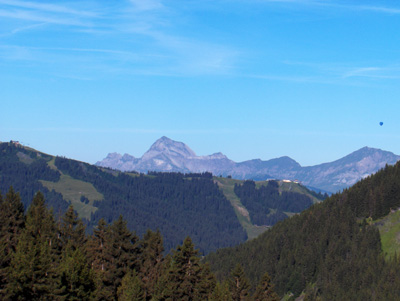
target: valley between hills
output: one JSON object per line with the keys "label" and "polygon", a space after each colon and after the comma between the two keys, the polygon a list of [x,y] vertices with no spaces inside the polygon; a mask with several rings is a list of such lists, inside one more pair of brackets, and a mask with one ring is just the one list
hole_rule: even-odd
{"label": "valley between hills", "polygon": [[[330,195],[318,193],[295,181],[273,179],[260,181],[236,179],[231,176],[213,176],[210,172],[193,173],[149,171],[145,173],[133,171],[125,172],[61,157],[57,157],[14,143],[0,143],[0,188],[3,195],[1,217],[4,222],[1,229],[3,260],[0,296],[36,299],[42,296],[78,296],[82,301],[93,298],[122,299],[129,292],[141,297],[137,300],[179,300],[185,295],[194,300],[236,300],[234,296],[251,300],[293,300],[297,298],[313,300],[365,300],[374,299],[397,300],[400,295],[399,230],[398,226],[400,202],[400,164],[388,165],[340,192]],[[35,279],[25,281],[32,271],[36,271],[38,281],[43,281],[39,289]],[[27,270],[28,264],[19,265],[25,260],[40,264]],[[194,279],[178,278],[190,272]],[[73,277],[80,277],[80,287]],[[181,286],[186,281],[191,281],[188,287]],[[192,262],[189,268],[184,262]]]}

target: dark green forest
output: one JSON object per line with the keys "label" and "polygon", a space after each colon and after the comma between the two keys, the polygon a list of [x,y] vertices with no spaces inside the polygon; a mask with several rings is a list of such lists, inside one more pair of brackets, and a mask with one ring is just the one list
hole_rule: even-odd
{"label": "dark green forest", "polygon": [[0,299],[5,300],[243,300],[248,297],[257,300],[278,300],[269,276],[265,275],[253,296],[250,290],[250,286],[241,266],[237,265],[225,282],[218,282],[207,264],[201,262],[200,253],[194,246],[192,240],[188,237],[169,254],[164,256],[163,239],[159,231],[148,230],[141,238],[128,229],[126,220],[120,215],[111,225],[101,218],[93,230],[93,234],[87,236],[85,226],[71,206],[60,219],[55,219],[53,213],[47,207],[42,193],[38,192],[34,197],[26,213],[20,196],[11,187],[4,197],[0,194],[0,276]]}
{"label": "dark green forest", "polygon": [[48,205],[53,208],[55,213],[64,212],[68,209],[69,204],[64,200],[61,194],[54,191],[50,191],[39,182],[38,179],[56,182],[60,179],[60,173],[50,168],[47,163],[52,157],[48,155],[18,147],[10,143],[0,143],[0,191],[7,191],[11,185],[19,192],[25,208],[27,208],[37,191],[41,191],[46,197]]}
{"label": "dark green forest", "polygon": [[[305,300],[400,300],[400,260],[396,254],[391,259],[382,252],[380,235],[373,222],[400,207],[400,163],[390,166],[317,204],[311,205],[309,197],[299,197],[295,203],[288,201],[291,193],[279,192],[275,181],[259,186],[250,180],[234,187],[235,193],[247,208],[255,224],[269,222],[266,218],[290,211],[305,209],[302,213],[281,221],[259,237],[245,243],[246,236],[233,212],[233,208],[215,183],[211,174],[151,173],[147,174],[123,173],[108,169],[101,169],[82,162],[51,156],[6,144],[0,144],[0,189],[9,192],[0,196],[0,298],[15,300],[39,299],[62,300],[276,300],[280,297],[294,298],[301,295]],[[38,179],[55,182],[66,175],[94,186],[105,198],[94,202],[97,210],[89,220],[81,220],[62,195],[43,186]],[[89,199],[82,197],[80,202],[89,203]],[[209,250],[214,252],[201,259]],[[14,188],[4,187],[11,184]]]}
{"label": "dark green forest", "polygon": [[105,201],[96,202],[95,206],[99,208],[92,217],[88,227],[93,227],[100,219],[104,219],[109,223],[115,220],[122,214],[127,221],[129,229],[134,229],[140,236],[148,229],[160,229],[164,237],[166,250],[172,248],[182,241],[186,236],[190,236],[202,252],[209,252],[222,247],[235,245],[246,240],[247,236],[238,221],[232,207],[218,187],[213,181],[210,173],[200,174],[162,173],[152,172],[147,175],[139,174],[134,176],[124,173],[114,174],[108,170],[104,171],[94,166],[73,160],[57,157],[54,163],[60,171],[77,179],[92,183],[97,190],[104,195]]}
{"label": "dark green forest", "polygon": [[[237,216],[231,203],[226,197],[211,173],[194,174],[166,173],[152,172],[141,174],[133,172],[125,173],[61,157],[55,157],[12,143],[0,143],[0,190],[5,191],[12,185],[19,194],[26,209],[37,191],[41,191],[45,197],[48,207],[52,208],[56,218],[66,212],[71,202],[63,193],[68,193],[74,189],[76,193],[80,193],[80,186],[55,191],[52,187],[67,177],[73,181],[81,181],[80,185],[90,185],[102,198],[90,200],[84,193],[80,195],[81,206],[74,205],[77,211],[84,210],[86,205],[91,208],[84,221],[90,234],[101,218],[110,224],[122,214],[127,221],[128,228],[143,236],[147,229],[159,229],[163,236],[165,249],[169,251],[189,235],[202,254],[206,254],[217,249],[236,245],[247,240],[247,235]],[[234,190],[249,212],[252,225],[271,225],[288,216],[283,212],[298,212],[311,205],[310,191],[301,193],[284,191],[278,191],[276,182],[272,181],[268,185],[257,188],[253,181],[248,181],[241,185],[236,185]],[[322,194],[313,196],[322,199]]]}
{"label": "dark green forest", "polygon": [[276,224],[272,229],[253,240],[235,247],[220,250],[207,256],[206,260],[219,280],[225,279],[236,264],[241,263],[253,288],[267,271],[279,295],[289,295],[298,296],[302,294],[310,300],[400,300],[400,271],[399,258],[385,259],[381,249],[381,243],[378,229],[369,223],[370,218],[376,219],[387,215],[391,209],[400,207],[400,162],[393,166],[387,166],[376,174],[361,181],[352,187],[327,199],[322,203],[314,205],[300,214]]}
{"label": "dark green forest", "polygon": [[[247,235],[240,224],[230,203],[214,182],[210,173],[198,174],[160,173],[151,172],[147,175],[134,173],[124,173],[108,169],[104,169],[85,163],[56,156],[54,162],[55,168],[51,168],[48,164],[54,157],[32,150],[16,146],[11,143],[0,143],[0,187],[1,191],[7,191],[11,184],[20,194],[23,203],[26,209],[37,191],[41,191],[45,197],[47,203],[56,216],[63,214],[70,205],[61,194],[44,186],[40,180],[55,182],[59,181],[61,173],[93,185],[97,191],[104,196],[103,200],[95,201],[94,205],[97,209],[90,219],[84,221],[90,233],[102,217],[108,223],[114,222],[122,213],[127,221],[128,228],[135,231],[138,235],[142,235],[149,229],[160,230],[164,239],[164,247],[168,251],[183,241],[186,236],[190,236],[202,253],[207,253],[222,247],[232,246],[247,240]],[[83,195],[80,201],[88,203],[87,199]]]}
{"label": "dark green forest", "polygon": [[[268,181],[268,185],[263,185],[257,188],[255,182],[249,180],[241,184],[235,184],[234,191],[248,211],[252,222],[256,225],[272,225],[288,217],[284,212],[293,212],[298,213],[309,207],[313,204],[311,197],[300,193],[288,191],[279,192],[279,185],[277,181]],[[317,195],[322,199],[323,195]],[[275,212],[271,212],[271,209],[275,209]]]}

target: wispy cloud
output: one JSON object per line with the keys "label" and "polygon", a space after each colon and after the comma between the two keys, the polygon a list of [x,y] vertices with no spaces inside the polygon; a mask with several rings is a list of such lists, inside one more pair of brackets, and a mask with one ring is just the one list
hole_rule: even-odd
{"label": "wispy cloud", "polygon": [[54,132],[59,133],[77,133],[110,134],[122,134],[126,133],[141,134],[158,134],[162,135],[185,134],[232,134],[237,133],[241,131],[245,133],[246,131],[239,129],[229,129],[225,128],[215,129],[201,129],[197,128],[187,129],[174,129],[140,128],[92,128],[70,127],[54,127],[12,128],[4,128],[3,126],[2,130],[22,132],[35,132],[50,133]]}
{"label": "wispy cloud", "polygon": [[46,23],[35,23],[37,24],[33,24],[26,26],[17,27],[12,29],[8,32],[6,32],[2,34],[0,34],[0,38],[1,37],[11,36],[21,32],[32,30],[46,25]]}
{"label": "wispy cloud", "polygon": [[[18,44],[13,41],[8,43],[11,47],[0,49],[2,60],[29,59],[61,65],[63,61],[69,64],[57,69],[72,73],[66,76],[77,78],[93,78],[88,75],[88,70],[100,70],[106,74],[134,74],[172,76],[225,75],[243,76],[247,70],[241,70],[240,64],[245,56],[251,56],[246,50],[246,45],[242,48],[203,35],[191,36],[181,28],[189,18],[179,6],[179,2],[164,2],[160,0],[131,0],[122,2],[117,5],[83,1],[79,2],[64,2],[58,3],[14,0],[0,0],[0,17],[15,20],[0,34],[1,38],[22,33],[26,31],[48,34],[54,26],[57,36],[68,35],[78,36],[82,45],[78,45],[71,39],[64,43],[59,39],[57,43],[50,39],[44,44],[33,41],[28,47],[21,39]],[[305,67],[300,75],[285,73],[280,74],[248,75],[252,77],[283,81],[331,83],[350,78],[395,76],[372,67],[356,68],[343,68],[336,71],[323,67]],[[381,6],[370,6],[326,0],[218,0],[215,5],[229,5],[230,1],[240,2],[247,6],[257,3],[277,4],[281,3],[296,4],[296,6],[318,7],[377,12],[377,13],[396,14],[400,13],[400,9]],[[201,4],[189,1],[188,5],[201,6]],[[13,47],[17,50],[16,54],[12,54]],[[85,68],[77,69],[83,64]],[[7,45],[7,41],[3,41],[3,45]],[[99,72],[92,75],[96,77]]]}
{"label": "wispy cloud", "polygon": [[74,18],[62,17],[50,16],[24,10],[11,10],[13,11],[8,10],[0,9],[0,17],[16,19],[45,23],[60,24],[65,25],[84,26],[88,26],[92,24],[87,21],[82,20]]}
{"label": "wispy cloud", "polygon": [[[346,10],[350,10],[367,11],[379,13],[390,14],[400,14],[400,8],[395,6],[367,5],[360,3],[362,1],[354,1],[356,2],[349,1],[345,4],[336,0],[228,0],[228,1],[248,3],[265,4],[288,4],[304,6],[309,7],[317,7],[336,8]],[[396,5],[396,1],[391,4]]]}
{"label": "wispy cloud", "polygon": [[280,70],[280,74],[276,74],[272,73],[268,74],[251,74],[245,73],[240,76],[272,81],[279,81],[299,83],[313,83],[322,84],[360,86],[370,84],[372,79],[376,83],[383,82],[381,83],[387,82],[384,80],[400,80],[400,68],[399,64],[395,63],[384,65],[383,64],[374,66],[361,67],[354,64],[339,62],[310,62],[284,61],[281,68],[277,68]]}
{"label": "wispy cloud", "polygon": [[61,25],[87,27],[92,26],[92,19],[101,16],[93,10],[86,9],[85,5],[80,4],[80,7],[73,8],[70,6],[40,2],[12,0],[0,0],[0,17],[17,20]]}
{"label": "wispy cloud", "polygon": [[[64,55],[68,52],[76,53],[70,59],[79,60],[79,56],[88,53],[96,53],[103,56],[100,64],[99,57],[91,57],[90,62],[86,60],[86,70],[100,67],[107,72],[112,72],[118,69],[124,73],[139,74],[159,74],[170,76],[209,74],[224,74],[230,71],[234,66],[239,52],[230,46],[187,36],[178,27],[177,18],[182,18],[178,7],[168,7],[160,0],[134,0],[126,1],[118,5],[93,5],[89,2],[66,2],[62,5],[30,1],[24,1],[0,0],[0,17],[14,19],[17,26],[0,34],[1,38],[28,30],[36,30],[40,34],[42,28],[44,33],[53,25],[62,25],[56,30],[62,30],[62,34],[71,33],[75,35],[79,32],[94,38],[99,47],[48,47],[16,45],[20,52],[24,49],[25,55],[20,59],[35,58],[45,61],[57,55]],[[100,46],[105,41],[114,46],[110,49],[106,49]],[[2,56],[3,60],[7,58],[17,59],[17,56],[9,54],[8,56]],[[116,38],[121,45],[121,41],[126,41],[124,47],[115,44]],[[115,69],[115,62],[120,62],[121,66]],[[88,76],[77,76],[85,78]]]}
{"label": "wispy cloud", "polygon": [[328,7],[351,11],[366,11],[384,14],[400,14],[400,8],[395,7],[381,6],[375,5],[377,6],[365,5],[356,2],[356,4],[349,3],[345,4],[339,3],[335,1],[311,1],[306,4],[311,4],[315,5]]}
{"label": "wispy cloud", "polygon": [[359,68],[355,68],[348,71],[344,74],[343,75],[344,78],[354,77],[363,76],[370,76],[378,71],[381,71],[382,69],[383,68],[373,67],[363,67]]}
{"label": "wispy cloud", "polygon": [[67,14],[81,16],[88,16],[93,17],[97,15],[96,13],[89,11],[74,9],[65,6],[48,3],[38,2],[21,1],[13,0],[0,0],[0,4],[6,5],[8,6],[28,9],[45,12],[49,12]]}
{"label": "wispy cloud", "polygon": [[400,70],[397,66],[393,66],[391,67],[360,67],[352,68],[343,74],[343,78],[362,77],[366,78],[383,79],[400,79]]}
{"label": "wispy cloud", "polygon": [[356,5],[351,5],[347,6],[343,6],[348,8],[353,9],[368,11],[380,13],[391,14],[400,14],[400,8],[389,7],[379,6],[374,6]]}

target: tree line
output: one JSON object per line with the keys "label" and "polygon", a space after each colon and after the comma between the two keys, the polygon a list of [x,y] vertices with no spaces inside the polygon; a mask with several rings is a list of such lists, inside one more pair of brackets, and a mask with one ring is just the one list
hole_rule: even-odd
{"label": "tree line", "polygon": [[148,230],[141,238],[129,230],[126,221],[121,216],[109,225],[103,218],[98,222],[91,235],[86,234],[85,226],[71,206],[60,219],[55,218],[51,210],[47,207],[42,193],[38,192],[34,197],[26,213],[20,195],[11,187],[5,196],[0,195],[0,298],[4,300],[245,300],[279,300],[269,277],[266,273],[254,292],[250,290],[250,284],[241,266],[237,265],[231,272],[231,277],[223,282],[218,282],[207,264],[202,263],[199,251],[194,246],[189,236],[169,254],[164,255],[163,239],[159,231]]}

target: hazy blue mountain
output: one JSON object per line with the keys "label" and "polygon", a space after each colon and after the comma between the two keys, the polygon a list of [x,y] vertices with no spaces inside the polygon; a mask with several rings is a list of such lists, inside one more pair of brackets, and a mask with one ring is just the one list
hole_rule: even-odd
{"label": "hazy blue mountain", "polygon": [[[217,153],[207,156],[198,156],[187,146],[181,142],[174,141],[166,137],[162,137],[156,141],[144,155],[139,160],[132,156],[125,154],[124,156],[114,153],[110,154],[103,160],[96,163],[99,166],[108,167],[124,171],[129,171],[134,170],[140,172],[154,171],[175,172],[204,172],[209,171],[216,175],[225,174],[227,170],[231,170],[236,164],[221,153]],[[128,156],[132,157],[132,160],[124,161]]]}
{"label": "hazy blue mountain", "polygon": [[400,156],[378,149],[365,147],[335,161],[312,166],[304,167],[294,160],[286,156],[265,161],[257,159],[237,163],[231,160],[221,153],[214,154],[207,156],[198,156],[188,146],[181,142],[174,141],[166,137],[162,137],[155,142],[141,158],[136,158],[127,154],[123,155],[112,153],[102,160],[95,164],[99,166],[108,167],[124,171],[129,171],[133,170],[145,173],[149,171],[200,172],[210,172],[216,175],[231,176],[237,179],[267,180],[271,178],[278,179],[299,180],[303,185],[330,192],[336,192],[352,185],[361,179],[376,172],[387,164],[391,165],[400,160]]}
{"label": "hazy blue mountain", "polygon": [[400,158],[400,156],[394,154],[390,152],[368,147],[364,147],[338,160],[328,163],[303,168],[298,172],[297,176],[302,182],[308,186],[316,187],[333,192],[337,191],[354,184],[361,179],[362,179],[383,168],[386,164],[391,165],[395,164]]}

